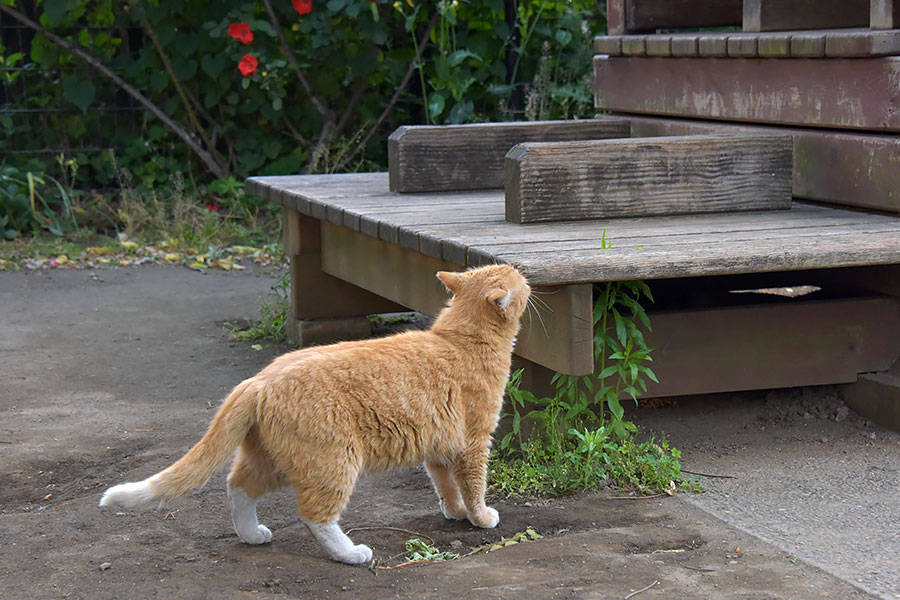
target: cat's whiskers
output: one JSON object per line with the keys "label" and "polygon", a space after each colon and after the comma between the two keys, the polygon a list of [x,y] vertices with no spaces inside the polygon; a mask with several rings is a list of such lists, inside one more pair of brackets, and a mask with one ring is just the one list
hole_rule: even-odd
{"label": "cat's whiskers", "polygon": [[538,306],[537,302],[540,301],[547,309],[552,311],[548,305],[544,302],[530,295],[526,303],[529,310],[529,325],[531,321],[530,316],[532,308],[536,316],[537,316],[545,335],[545,336],[549,337],[546,327]]}

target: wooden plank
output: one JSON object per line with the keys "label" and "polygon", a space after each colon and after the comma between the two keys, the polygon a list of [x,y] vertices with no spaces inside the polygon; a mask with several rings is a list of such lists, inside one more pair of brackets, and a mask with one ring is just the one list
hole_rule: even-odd
{"label": "wooden plank", "polygon": [[817,29],[866,26],[869,24],[869,0],[791,0],[787,2],[780,0],[743,0],[743,31],[750,32],[802,29]]}
{"label": "wooden plank", "polygon": [[792,35],[791,40],[791,56],[797,58],[815,58],[824,57],[825,53],[825,39],[821,32],[815,32],[816,33],[796,34]]}
{"label": "wooden plank", "polygon": [[692,35],[688,36],[684,35],[673,35],[670,44],[672,56],[684,56],[693,57],[699,55],[698,44],[699,36]]}
{"label": "wooden plank", "polygon": [[825,35],[825,55],[829,57],[859,57],[900,55],[900,30],[891,30],[889,31],[862,31],[829,33]]}
{"label": "wooden plank", "polygon": [[622,37],[610,35],[611,36],[596,36],[593,43],[594,53],[598,54],[615,55],[622,55]]}
{"label": "wooden plank", "polygon": [[720,119],[884,131],[900,131],[900,94],[895,93],[900,85],[900,58],[834,59],[826,61],[809,59],[778,60],[758,59],[726,60],[720,59],[613,57],[594,56],[595,105],[605,110]]}
{"label": "wooden plank", "polygon": [[771,58],[784,58],[790,56],[791,44],[791,33],[773,33],[771,34],[760,34],[758,37],[758,46],[757,50],[760,57]]}
{"label": "wooden plank", "polygon": [[785,209],[790,207],[791,138],[787,136],[725,136],[681,136],[604,141],[519,144],[507,155],[506,218],[514,223],[735,211]]}
{"label": "wooden plank", "polygon": [[672,37],[667,35],[654,35],[645,37],[645,43],[646,55],[651,56],[670,56],[672,51],[671,48],[671,43]]}
{"label": "wooden plank", "polygon": [[789,134],[793,139],[793,197],[872,209],[900,212],[900,138],[893,136],[828,131],[805,128],[770,128],[748,125],[664,118],[622,114],[617,116],[630,117],[633,135],[641,137],[654,137],[664,135],[686,135],[716,133],[740,133],[767,132]]}
{"label": "wooden plank", "polygon": [[[427,314],[436,314],[448,300],[447,292],[433,274],[440,270],[461,270],[461,266],[431,257],[324,222],[322,230],[322,268],[329,274],[405,306]],[[591,319],[593,307],[590,284],[536,291],[550,292],[541,296],[551,309],[541,313],[543,327],[535,316],[530,322],[526,319],[518,337],[515,353],[560,372],[581,375],[592,372],[593,364]]]}
{"label": "wooden plank", "polygon": [[698,51],[700,56],[707,57],[725,57],[728,55],[727,48],[727,43],[728,37],[733,34],[723,33],[717,34],[709,34],[701,35],[698,39]]}
{"label": "wooden plank", "polygon": [[[563,256],[552,252],[536,253],[514,252],[507,255],[491,254],[493,260],[512,264],[537,285],[569,284],[613,280],[671,278],[827,268],[900,263],[900,238],[899,229],[861,236],[852,231],[836,236],[810,236],[793,239],[775,238],[723,244],[717,247],[702,242],[695,244],[683,244],[675,248],[670,246],[636,248],[618,247],[614,244],[611,249],[574,250]],[[478,249],[469,247],[470,256]]]}
{"label": "wooden plank", "polygon": [[517,143],[529,141],[557,141],[629,137],[628,123],[605,118],[583,120],[493,123],[439,126],[406,126],[398,128],[389,138],[389,189],[395,192],[419,192],[499,188],[503,186],[503,158],[507,151]]}
{"label": "wooden plank", "polygon": [[874,30],[886,30],[896,28],[900,28],[900,0],[870,0],[870,18],[869,27]]}
{"label": "wooden plank", "polygon": [[642,56],[646,54],[646,49],[645,36],[633,35],[622,37],[622,53],[627,56]]}
{"label": "wooden plank", "polygon": [[885,370],[900,355],[900,304],[885,297],[818,301],[788,300],[780,303],[695,310],[681,310],[650,313],[653,330],[646,335],[647,342],[653,349],[653,369],[660,383],[648,382],[648,396],[664,396],[854,382],[858,373]]}
{"label": "wooden plank", "polygon": [[755,36],[732,35],[727,40],[727,48],[728,56],[733,57],[757,57],[758,38]]}
{"label": "wooden plank", "polygon": [[624,3],[623,16],[624,23],[617,33],[628,33],[652,31],[659,29],[669,29],[735,26],[740,25],[742,13],[741,0],[628,0]]}
{"label": "wooden plank", "polygon": [[625,33],[625,10],[626,0],[607,0],[607,9],[606,16],[608,32],[609,35],[620,35]]}

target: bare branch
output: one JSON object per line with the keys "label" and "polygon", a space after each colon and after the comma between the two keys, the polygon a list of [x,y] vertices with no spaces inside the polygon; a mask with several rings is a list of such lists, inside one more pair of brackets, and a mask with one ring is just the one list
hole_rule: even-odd
{"label": "bare branch", "polygon": [[403,79],[385,108],[369,131],[357,145],[339,164],[335,166],[334,171],[339,171],[345,167],[357,154],[365,148],[371,138],[392,111],[398,100],[400,95],[405,89],[413,75],[424,51],[425,46],[436,23],[440,13],[436,10],[420,39],[416,54],[411,62]]}

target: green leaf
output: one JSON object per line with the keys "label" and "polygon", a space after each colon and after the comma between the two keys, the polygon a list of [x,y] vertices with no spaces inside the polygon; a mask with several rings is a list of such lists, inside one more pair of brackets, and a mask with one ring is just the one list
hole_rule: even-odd
{"label": "green leaf", "polygon": [[223,72],[228,63],[227,59],[222,54],[206,54],[201,58],[200,65],[204,73],[212,79],[217,79],[219,75]]}
{"label": "green leaf", "polygon": [[612,365],[607,367],[597,374],[596,378],[601,380],[606,378],[610,376],[616,372],[616,366]]}
{"label": "green leaf", "polygon": [[439,93],[435,92],[429,96],[428,109],[429,114],[433,120],[443,112],[445,107],[445,97]]}
{"label": "green leaf", "polygon": [[484,60],[479,55],[467,49],[460,49],[450,54],[448,61],[450,67],[456,67],[462,63],[466,58],[473,58],[479,61]]}
{"label": "green leaf", "polygon": [[53,27],[60,25],[67,14],[74,6],[78,4],[78,0],[45,0],[43,3],[43,12],[40,19],[48,26]]}
{"label": "green leaf", "polygon": [[573,37],[571,32],[567,30],[563,29],[558,29],[554,36],[557,42],[558,42],[563,46],[567,46],[571,41]]}
{"label": "green leaf", "polygon": [[95,95],[95,89],[93,84],[87,80],[81,80],[74,76],[68,76],[63,79],[63,95],[65,99],[73,103],[85,113],[87,108],[93,100]]}
{"label": "green leaf", "polygon": [[193,78],[196,74],[197,70],[197,62],[194,60],[187,60],[179,58],[175,58],[172,62],[172,68],[178,81],[186,81]]}
{"label": "green leaf", "polygon": [[447,122],[451,124],[458,124],[466,122],[474,109],[474,104],[472,100],[456,103],[453,108],[452,108],[448,117]]}

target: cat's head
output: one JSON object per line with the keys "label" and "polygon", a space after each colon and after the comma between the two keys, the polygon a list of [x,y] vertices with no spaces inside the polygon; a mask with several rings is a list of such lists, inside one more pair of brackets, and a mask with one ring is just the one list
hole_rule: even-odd
{"label": "cat's head", "polygon": [[452,306],[461,308],[463,304],[468,312],[473,310],[488,318],[516,324],[526,309],[531,290],[525,278],[514,268],[508,265],[490,265],[463,272],[438,272],[437,276],[453,295]]}

